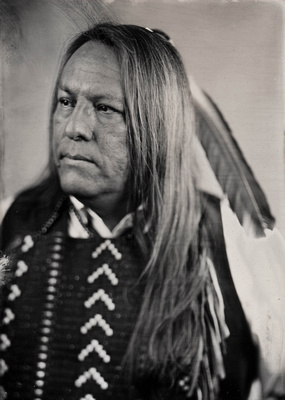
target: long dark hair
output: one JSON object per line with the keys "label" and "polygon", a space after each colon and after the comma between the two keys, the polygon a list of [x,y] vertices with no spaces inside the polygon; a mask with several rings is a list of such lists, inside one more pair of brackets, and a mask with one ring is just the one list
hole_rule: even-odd
{"label": "long dark hair", "polygon": [[[127,140],[130,158],[130,199],[134,210],[143,204],[143,220],[136,218],[134,226],[135,235],[146,260],[146,267],[142,273],[145,289],[140,312],[128,349],[125,360],[132,377],[136,379],[140,376],[150,376],[152,382],[163,380],[166,375],[171,380],[176,371],[187,370],[194,385],[200,366],[201,338],[203,334],[203,320],[201,302],[201,296],[206,284],[206,256],[199,247],[198,228],[201,214],[199,196],[195,186],[194,176],[195,162],[193,148],[193,140],[195,133],[194,111],[187,76],[179,53],[168,41],[159,34],[141,27],[130,25],[117,25],[105,23],[96,26],[77,37],[68,48],[62,62],[58,76],[51,109],[50,135],[52,139],[52,119],[56,104],[57,85],[65,65],[74,52],[88,41],[97,41],[111,47],[116,54],[121,70],[121,80],[125,101],[125,114],[128,136]],[[53,162],[52,146],[50,146],[49,174],[42,186],[47,186],[55,192],[60,189],[56,169]],[[141,363],[141,353],[145,355]]]}

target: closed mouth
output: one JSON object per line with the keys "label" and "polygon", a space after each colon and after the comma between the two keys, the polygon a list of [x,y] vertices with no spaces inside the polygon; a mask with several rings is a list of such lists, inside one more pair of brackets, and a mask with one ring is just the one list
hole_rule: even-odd
{"label": "closed mouth", "polygon": [[86,157],[82,155],[77,154],[73,155],[72,155],[68,153],[64,154],[60,154],[60,160],[64,159],[65,158],[78,161],[83,161],[92,163],[93,161]]}

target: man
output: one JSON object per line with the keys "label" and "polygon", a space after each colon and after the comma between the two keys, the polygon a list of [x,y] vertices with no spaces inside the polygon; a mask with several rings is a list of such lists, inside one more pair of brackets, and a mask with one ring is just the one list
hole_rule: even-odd
{"label": "man", "polygon": [[[200,193],[195,175],[194,135],[195,131],[194,108],[184,67],[176,49],[160,35],[148,29],[133,26],[101,24],[83,33],[70,44],[62,63],[55,88],[50,123],[51,137],[49,166],[46,177],[32,188],[19,195],[7,213],[3,226],[3,250],[11,255],[11,269],[4,292],[1,367],[4,389],[10,399],[140,399],[248,399],[252,383],[259,375],[259,360],[257,342],[253,337],[233,282],[224,240],[220,199]],[[265,395],[278,397],[284,393],[271,384]],[[276,379],[281,373],[279,366],[272,376]]]}

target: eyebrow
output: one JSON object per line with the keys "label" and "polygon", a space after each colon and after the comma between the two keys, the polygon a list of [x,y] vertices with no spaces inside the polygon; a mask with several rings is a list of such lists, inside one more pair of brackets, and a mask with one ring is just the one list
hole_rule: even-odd
{"label": "eyebrow", "polygon": [[64,84],[60,82],[59,83],[57,87],[57,90],[61,90],[68,93],[68,94],[72,94],[72,90],[71,90]]}
{"label": "eyebrow", "polygon": [[[124,98],[122,97],[115,96],[114,94],[107,92],[103,92],[105,93],[100,93],[89,95],[87,93],[87,98],[93,102],[98,100],[101,99],[111,100],[119,103],[123,105],[124,105]],[[58,86],[57,90],[61,90],[67,93],[72,96],[72,95],[76,94],[66,85],[60,82],[58,85]]]}

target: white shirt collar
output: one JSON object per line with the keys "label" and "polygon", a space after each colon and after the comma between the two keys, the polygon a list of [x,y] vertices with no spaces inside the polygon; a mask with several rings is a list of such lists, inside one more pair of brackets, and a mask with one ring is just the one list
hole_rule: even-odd
{"label": "white shirt collar", "polygon": [[[70,200],[77,211],[80,215],[81,218],[84,223],[87,223],[87,219],[86,212],[90,215],[93,227],[102,238],[114,238],[118,237],[129,228],[133,226],[133,213],[129,213],[123,217],[121,221],[116,225],[112,231],[107,227],[103,220],[99,215],[89,208],[84,206],[85,205],[73,196],[70,196]],[[68,231],[70,236],[76,238],[88,238],[88,234],[79,221],[74,212],[70,211],[70,218],[68,226]]]}

